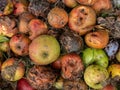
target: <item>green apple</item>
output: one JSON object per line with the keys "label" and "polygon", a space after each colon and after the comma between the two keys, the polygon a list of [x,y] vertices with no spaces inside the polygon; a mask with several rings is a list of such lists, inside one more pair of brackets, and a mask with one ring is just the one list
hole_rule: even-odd
{"label": "green apple", "polygon": [[83,62],[85,66],[87,66],[93,63],[97,64],[98,65],[102,66],[106,68],[108,65],[108,61],[109,63],[108,58],[108,57],[104,51],[105,50],[100,49],[88,48],[87,48],[83,51],[82,58]]}
{"label": "green apple", "polygon": [[55,37],[48,35],[41,35],[39,36],[33,40],[29,46],[29,55],[31,59],[35,64],[42,65],[46,65],[51,63],[55,61],[59,57],[60,53],[60,46],[58,42]]}
{"label": "green apple", "polygon": [[95,89],[102,89],[104,87],[103,84],[104,82],[105,84],[105,82],[108,78],[109,77],[109,73],[108,73],[107,69],[99,65],[92,65],[88,66],[85,70],[84,75],[84,79],[87,85],[92,88]]}

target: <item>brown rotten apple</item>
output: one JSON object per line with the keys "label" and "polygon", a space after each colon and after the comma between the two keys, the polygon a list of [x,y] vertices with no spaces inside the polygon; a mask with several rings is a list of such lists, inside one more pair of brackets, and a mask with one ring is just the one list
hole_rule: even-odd
{"label": "brown rotten apple", "polygon": [[19,60],[16,58],[8,58],[7,60],[3,62],[1,69],[1,74],[3,79],[4,78],[5,80],[12,81],[16,81],[22,78],[24,74],[25,70],[25,68],[23,62]]}
{"label": "brown rotten apple", "polygon": [[29,69],[27,76],[27,79],[31,86],[37,90],[49,90],[52,86],[56,79],[56,75],[54,71],[49,67],[42,66],[38,65],[39,66],[33,66],[33,67]]}
{"label": "brown rotten apple", "polygon": [[108,44],[109,40],[109,34],[107,30],[98,30],[94,32],[90,32],[85,35],[85,41],[86,43],[89,47],[102,49],[103,48]]}
{"label": "brown rotten apple", "polygon": [[60,53],[60,46],[57,40],[53,36],[47,35],[41,35],[37,37],[38,38],[33,39],[30,45],[29,46],[29,55],[32,61],[36,64],[41,65],[45,65],[49,64],[53,62],[59,57]]}
{"label": "brown rotten apple", "polygon": [[10,45],[11,50],[16,54],[22,56],[28,55],[28,50],[30,42],[30,39],[26,36],[23,34],[17,34],[15,35],[11,38],[9,43]]}
{"label": "brown rotten apple", "polygon": [[61,59],[62,71],[62,77],[65,79],[71,80],[75,80],[81,77],[82,75],[82,71],[83,73],[84,66],[80,57],[80,56],[74,53],[72,53],[64,55]]}
{"label": "brown rotten apple", "polygon": [[52,9],[51,9],[49,13],[48,14],[47,19],[48,17],[48,22],[52,27],[57,28],[61,28],[65,26],[67,24],[68,20],[68,14],[67,13],[64,9],[56,7]]}
{"label": "brown rotten apple", "polygon": [[48,30],[47,27],[46,23],[45,23],[39,19],[33,19],[29,22],[28,27],[30,31],[29,32],[29,36],[30,34],[29,38],[32,40],[38,36],[42,34],[46,34]]}
{"label": "brown rotten apple", "polygon": [[85,34],[89,31],[92,30],[94,25],[95,25],[96,21],[96,13],[95,12],[92,8],[87,6],[82,6],[80,5],[72,9],[71,13],[70,11],[69,20],[69,25],[70,29],[77,32],[81,35]]}

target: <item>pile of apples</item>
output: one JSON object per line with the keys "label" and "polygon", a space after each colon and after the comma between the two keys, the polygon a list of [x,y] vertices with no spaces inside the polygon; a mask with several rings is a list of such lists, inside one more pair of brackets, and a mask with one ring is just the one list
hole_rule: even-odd
{"label": "pile of apples", "polygon": [[[112,80],[116,80],[118,83],[120,79],[120,57],[119,42],[115,41],[111,41],[110,34],[108,29],[104,28],[97,24],[97,18],[101,13],[109,10],[113,8],[111,0],[28,0],[30,1],[24,0],[4,0],[7,2],[4,7],[0,14],[0,72],[2,79],[10,83],[15,84],[14,90],[58,90],[56,89],[63,90],[117,90],[117,86],[112,83]],[[44,8],[40,10],[40,5],[42,8],[42,3]],[[117,63],[111,61],[116,59]],[[0,0],[0,4],[4,1]]]}

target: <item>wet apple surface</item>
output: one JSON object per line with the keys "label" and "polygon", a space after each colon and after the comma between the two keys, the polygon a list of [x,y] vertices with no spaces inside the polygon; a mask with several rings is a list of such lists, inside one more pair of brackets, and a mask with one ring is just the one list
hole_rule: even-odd
{"label": "wet apple surface", "polygon": [[119,3],[115,4],[120,0],[0,0],[0,90],[120,90],[120,10]]}

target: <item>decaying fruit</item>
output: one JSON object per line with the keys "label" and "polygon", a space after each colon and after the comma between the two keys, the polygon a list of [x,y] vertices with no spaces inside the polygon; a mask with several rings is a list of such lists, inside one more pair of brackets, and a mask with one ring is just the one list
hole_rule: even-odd
{"label": "decaying fruit", "polygon": [[38,36],[42,34],[46,34],[48,30],[47,27],[46,23],[39,19],[33,19],[28,23],[29,33],[29,38],[32,40]]}
{"label": "decaying fruit", "polygon": [[77,4],[76,0],[62,0],[62,1],[67,7],[74,8],[76,5],[77,7],[78,2]]}
{"label": "decaying fruit", "polygon": [[23,34],[17,34],[13,36],[10,40],[9,44],[12,51],[17,55],[23,56],[28,55],[28,50],[30,42],[31,42],[29,38]]}
{"label": "decaying fruit", "polygon": [[120,77],[120,64],[113,64],[109,66],[108,69],[109,74],[113,77],[111,78],[115,78],[116,76]]}
{"label": "decaying fruit", "polygon": [[74,52],[79,53],[83,50],[83,46],[84,46],[83,40],[81,36],[74,32],[69,31],[71,30],[66,30],[66,31],[62,33],[59,40],[60,40],[61,47],[63,52],[65,53],[69,53]]}
{"label": "decaying fruit", "polygon": [[73,81],[67,80],[65,80],[63,84],[63,88],[65,88],[62,90],[88,90],[88,87],[84,81],[80,80]]}
{"label": "decaying fruit", "polygon": [[29,31],[28,24],[30,21],[31,20],[34,18],[35,18],[35,16],[28,12],[23,12],[25,13],[20,14],[19,18],[19,22],[18,29],[19,27],[19,32],[24,33],[28,33]]}
{"label": "decaying fruit", "polygon": [[116,87],[110,84],[106,85],[105,88],[104,86],[102,90],[118,90]]}
{"label": "decaying fruit", "polygon": [[3,79],[4,78],[5,80],[12,81],[16,81],[22,78],[25,72],[25,67],[22,61],[18,60],[15,58],[8,58],[7,60],[3,62],[1,69],[1,74]]}
{"label": "decaying fruit", "polygon": [[96,4],[94,3],[100,0],[76,0],[78,3],[86,5],[91,5],[89,6]]}
{"label": "decaying fruit", "polygon": [[80,5],[72,9],[69,15],[69,25],[70,29],[77,32],[81,35],[85,34],[89,31],[93,29],[93,27],[96,23],[96,13],[95,12],[91,7],[87,6]]}
{"label": "decaying fruit", "polygon": [[106,47],[109,41],[109,35],[108,31],[104,30],[98,30],[96,31],[87,33],[85,36],[85,43],[90,47],[95,48],[102,49]]}
{"label": "decaying fruit", "polygon": [[29,55],[32,61],[36,64],[42,65],[46,65],[52,63],[53,62],[59,57],[60,53],[60,46],[58,42],[55,37],[48,35],[41,35],[39,36],[33,40],[32,41],[30,45],[29,46]]}
{"label": "decaying fruit", "polygon": [[62,76],[64,79],[71,80],[75,80],[82,77],[82,73],[84,69],[84,66],[80,57],[80,56],[74,53],[70,53],[68,54],[67,54],[63,56],[62,56],[61,60],[62,70]]}
{"label": "decaying fruit", "polygon": [[98,65],[92,65],[88,66],[85,70],[84,75],[84,79],[87,85],[94,89],[102,89],[104,86],[105,81],[109,78],[109,74],[106,68],[102,67]]}
{"label": "decaying fruit", "polygon": [[27,79],[30,84],[31,84],[31,86],[37,90],[49,90],[52,86],[56,79],[56,75],[54,71],[49,67],[42,66],[38,65],[40,66],[35,66],[31,68],[30,69],[27,75]]}
{"label": "decaying fruit", "polygon": [[68,20],[68,15],[66,11],[62,8],[56,7],[54,7],[54,8],[49,11],[51,12],[49,12],[47,17],[48,21],[48,22],[52,27],[57,28],[61,28],[65,26],[67,24]]}
{"label": "decaying fruit", "polygon": [[0,35],[4,35],[8,37],[12,37],[14,35],[18,32],[18,28],[16,26],[16,22],[15,18],[6,16],[3,17],[2,15],[0,18]]}

